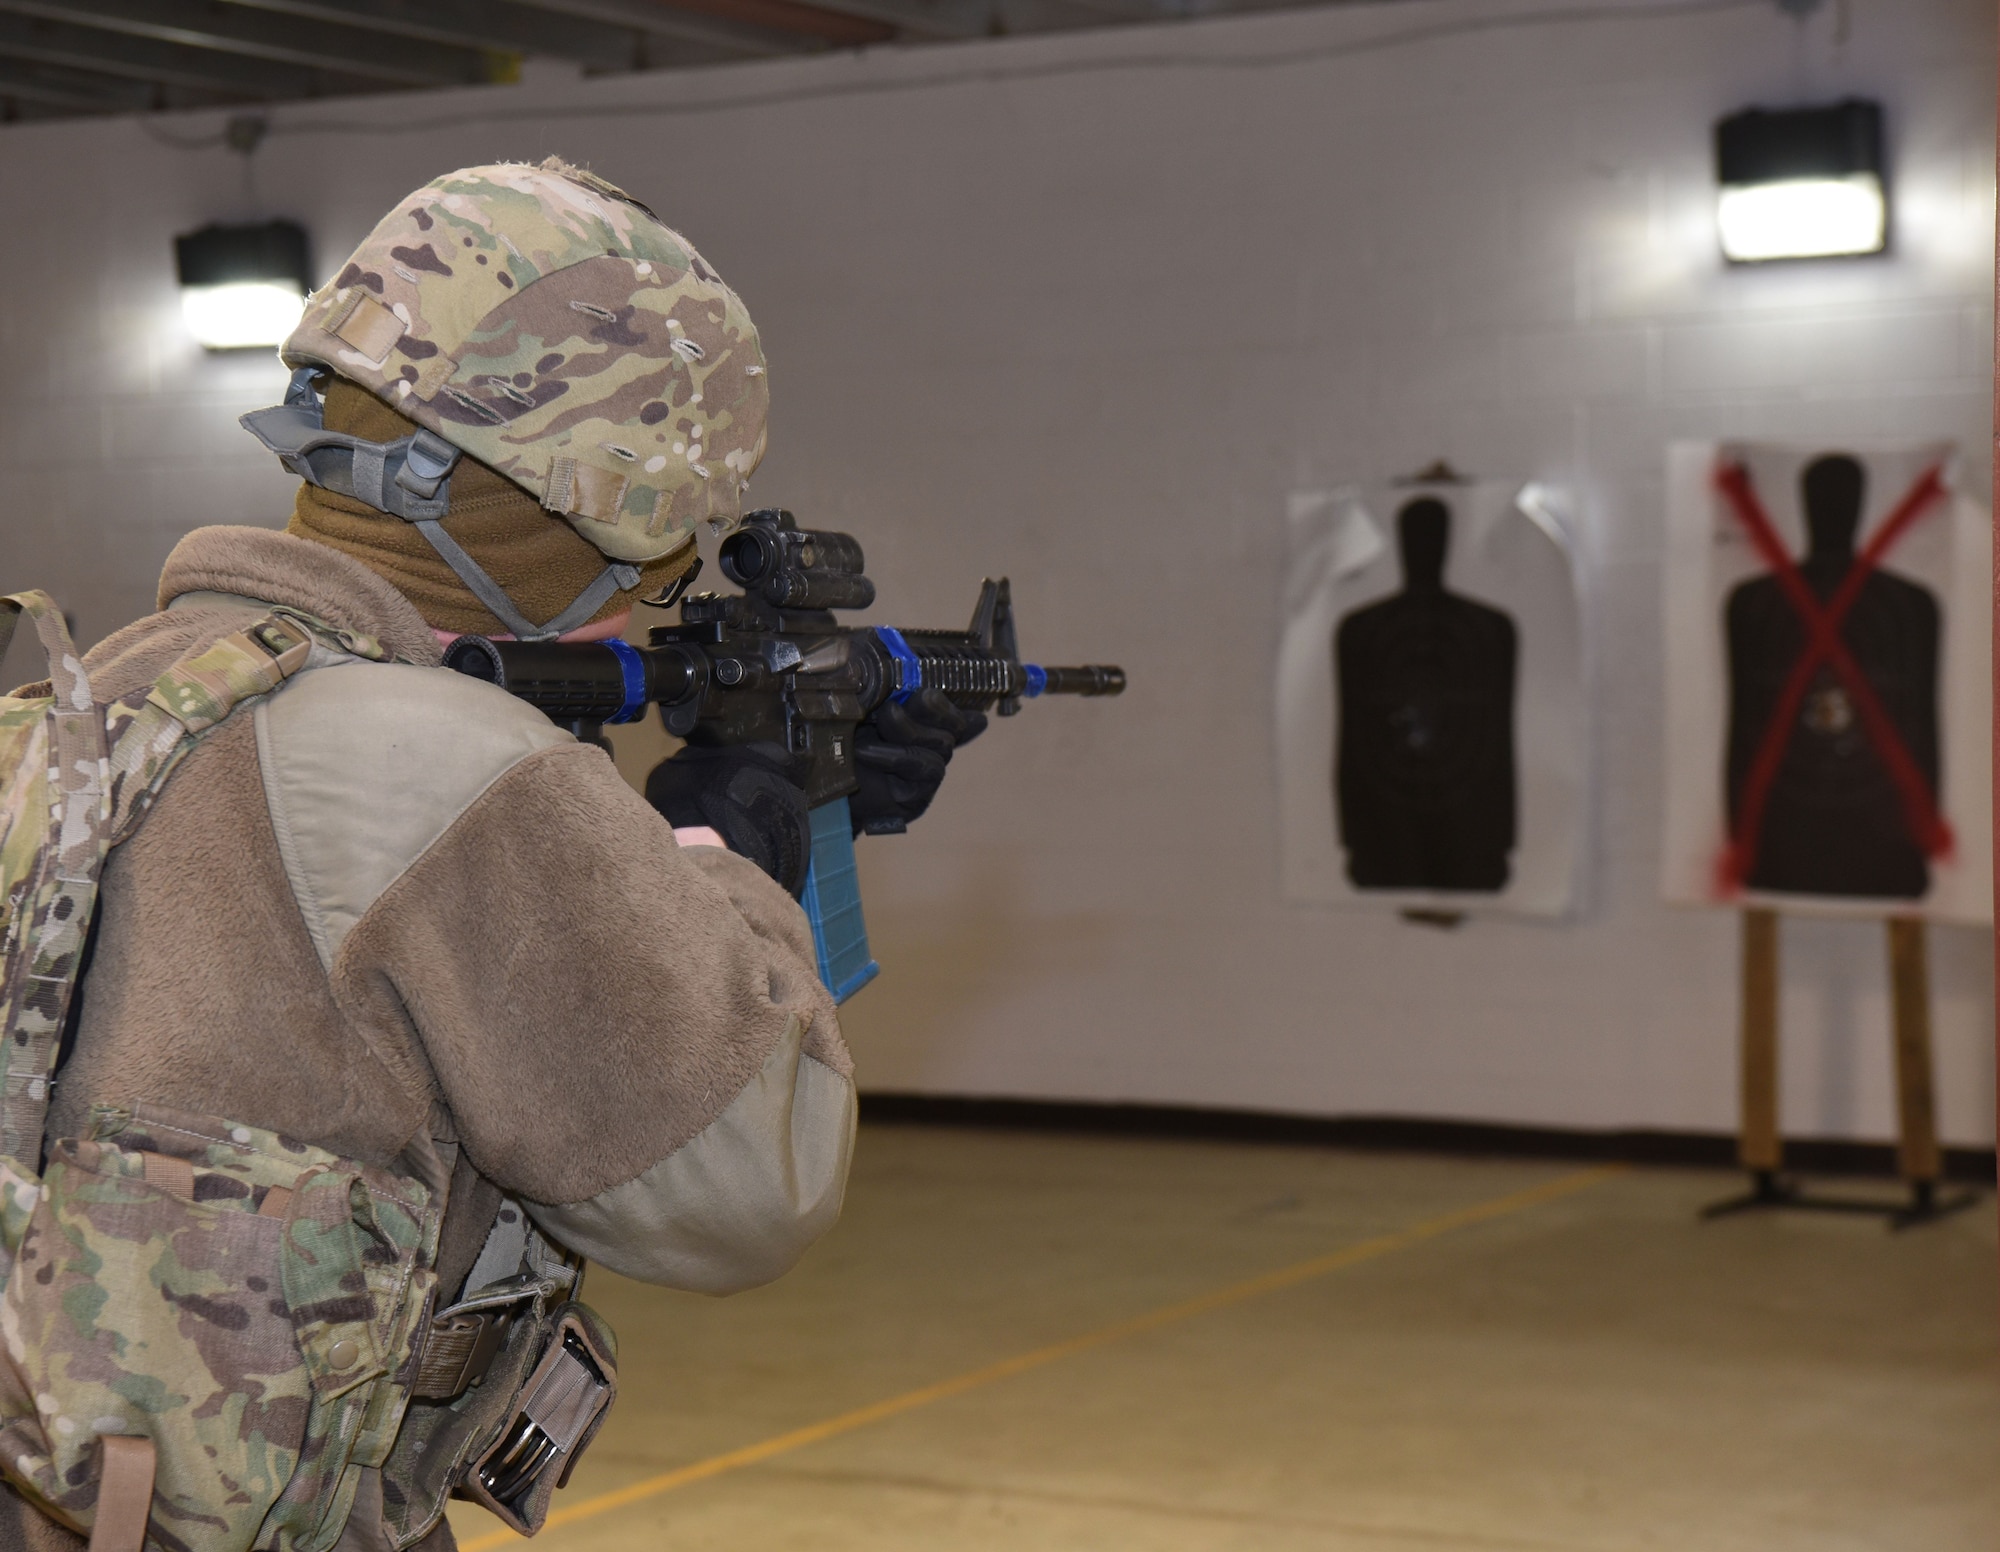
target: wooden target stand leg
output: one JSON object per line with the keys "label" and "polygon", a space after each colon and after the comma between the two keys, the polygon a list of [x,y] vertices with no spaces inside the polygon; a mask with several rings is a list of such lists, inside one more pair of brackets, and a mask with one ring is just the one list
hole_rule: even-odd
{"label": "wooden target stand leg", "polygon": [[1940,1195],[1942,1156],[1937,1135],[1926,930],[1921,917],[1891,917],[1887,927],[1892,994],[1894,1054],[1899,1120],[1899,1172],[1911,1191],[1910,1203],[1892,1218],[1892,1228],[1908,1227],[1966,1207],[1978,1200],[1978,1192],[1967,1190],[1947,1198]]}
{"label": "wooden target stand leg", "polygon": [[1925,926],[1919,917],[1890,917],[1887,922],[1894,1056],[1899,1124],[1898,1170],[1910,1193],[1905,1203],[1805,1194],[1799,1182],[1783,1174],[1783,1146],[1778,1113],[1779,954],[1777,912],[1761,907],[1745,909],[1742,928],[1741,1062],[1739,1160],[1752,1179],[1749,1192],[1707,1205],[1701,1216],[1711,1218],[1756,1209],[1782,1208],[1886,1215],[1893,1230],[1927,1222],[1972,1204],[1978,1195],[1970,1190],[1948,1198],[1939,1195],[1943,1159],[1937,1142]]}

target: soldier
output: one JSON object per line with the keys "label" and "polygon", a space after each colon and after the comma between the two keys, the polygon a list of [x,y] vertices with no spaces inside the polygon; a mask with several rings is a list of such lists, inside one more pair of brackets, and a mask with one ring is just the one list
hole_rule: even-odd
{"label": "soldier", "polygon": [[[581,1256],[645,1281],[720,1294],[779,1276],[838,1216],[855,1124],[851,1068],[799,906],[712,828],[676,832],[590,748],[502,692],[438,666],[455,632],[604,639],[691,566],[699,523],[730,524],[764,448],[769,379],[745,308],[692,247],[616,187],[554,160],[455,171],[403,200],[315,296],[281,354],[295,372],[285,408],[249,419],[304,481],[287,531],[204,527],[176,546],[160,578],[159,611],[101,642],[84,660],[99,704],[142,690],[189,653],[269,620],[313,637],[316,664],[207,731],[109,862],[50,1112],[47,1186],[9,1284],[0,1379],[0,1548],[65,1548],[122,1491],[163,1548],[452,1546],[443,1500],[456,1489],[531,1531],[616,1385],[610,1333],[574,1297]],[[738,801],[700,805],[775,872],[799,844],[804,800],[755,755],[674,768],[656,781],[666,807],[752,771]],[[978,728],[931,707],[928,720],[878,730],[858,809],[912,818],[931,799],[953,747]],[[124,1435],[151,1441],[151,1494],[121,1478]],[[556,1380],[590,1401],[550,1421]]]}

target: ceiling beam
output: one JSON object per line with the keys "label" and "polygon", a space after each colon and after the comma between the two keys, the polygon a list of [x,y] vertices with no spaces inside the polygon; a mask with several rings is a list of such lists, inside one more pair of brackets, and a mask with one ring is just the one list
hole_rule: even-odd
{"label": "ceiling beam", "polygon": [[107,114],[143,111],[160,107],[160,88],[147,82],[109,77],[14,60],[0,59],[0,97],[24,103],[30,102],[77,112]]}
{"label": "ceiling beam", "polygon": [[[664,39],[716,49],[736,58],[785,56],[802,52],[797,35],[718,17],[704,16],[654,0],[515,0],[519,4],[547,12],[633,28],[650,39]],[[665,66],[675,62],[669,53],[667,58],[648,57],[648,66]]]}
{"label": "ceiling beam", "polygon": [[404,86],[429,86],[485,82],[508,74],[507,62],[496,54],[359,32],[351,27],[270,15],[234,6],[205,4],[202,0],[0,0],[0,8],[19,14],[72,23],[123,35],[311,69],[322,69]]}
{"label": "ceiling beam", "polygon": [[108,33],[92,28],[14,14],[8,0],[0,0],[0,56],[32,61],[247,100],[291,99],[375,89],[380,84],[330,72],[313,71],[142,38]]}
{"label": "ceiling beam", "polygon": [[31,123],[70,120],[84,115],[82,112],[0,92],[0,124]]}
{"label": "ceiling beam", "polygon": [[630,71],[646,62],[638,30],[628,25],[611,25],[584,17],[558,17],[551,12],[498,0],[226,0],[234,6],[355,27],[447,46],[563,58],[600,72]]}
{"label": "ceiling beam", "polygon": [[953,39],[986,36],[991,30],[994,7],[990,0],[812,0],[818,8],[881,23],[915,39]]}
{"label": "ceiling beam", "polygon": [[1226,14],[1230,8],[1226,2],[1209,11],[1197,13],[1182,9],[1173,9],[1154,0],[1054,0],[1059,8],[1066,8],[1082,15],[1099,19],[1102,24],[1113,25],[1136,23],[1186,21],[1198,14],[1213,15]]}
{"label": "ceiling beam", "polygon": [[857,47],[888,41],[895,36],[895,28],[878,21],[795,0],[664,0],[673,8],[816,39],[836,47]]}

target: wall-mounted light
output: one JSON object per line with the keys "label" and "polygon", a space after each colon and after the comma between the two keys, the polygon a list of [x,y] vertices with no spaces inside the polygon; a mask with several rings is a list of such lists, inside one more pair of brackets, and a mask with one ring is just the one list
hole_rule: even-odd
{"label": "wall-mounted light", "polygon": [[212,351],[276,347],[298,322],[311,287],[307,234],[296,222],[277,220],[253,225],[211,225],[176,239],[175,248],[184,319],[201,346]]}
{"label": "wall-mounted light", "polygon": [[1788,110],[1749,109],[1719,121],[1715,130],[1719,194],[1718,221],[1724,256],[1735,262],[1872,254],[1883,251],[1888,239],[1888,211],[1883,175],[1882,114],[1877,103],[1852,99],[1828,106]]}

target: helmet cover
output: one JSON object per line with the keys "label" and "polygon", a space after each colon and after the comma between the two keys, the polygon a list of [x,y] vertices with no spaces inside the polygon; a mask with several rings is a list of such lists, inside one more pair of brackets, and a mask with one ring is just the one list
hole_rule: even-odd
{"label": "helmet cover", "polygon": [[765,447],[769,383],[757,333],[741,302],[691,246],[644,207],[601,179],[551,159],[539,167],[504,163],[455,171],[418,190],[382,220],[333,280],[314,294],[280,354],[289,366],[320,366],[362,387],[524,488],[613,560],[641,563],[671,553],[705,520],[730,525],[740,516],[742,489]]}

